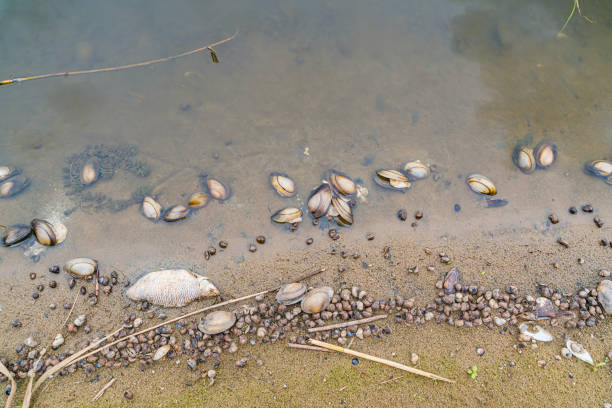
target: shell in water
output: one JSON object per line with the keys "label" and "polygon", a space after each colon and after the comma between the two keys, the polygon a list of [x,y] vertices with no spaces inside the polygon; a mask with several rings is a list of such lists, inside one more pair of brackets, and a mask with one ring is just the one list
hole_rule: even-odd
{"label": "shell in water", "polygon": [[537,341],[544,342],[550,342],[553,340],[553,336],[547,331],[538,325],[534,325],[532,329],[530,329],[528,324],[522,322],[519,326],[519,332]]}
{"label": "shell in water", "polygon": [[204,186],[209,194],[211,198],[220,201],[225,201],[231,197],[231,191],[229,187],[224,183],[220,180],[209,176],[202,176],[204,181]]}
{"label": "shell in water", "polygon": [[273,222],[280,223],[296,223],[302,221],[302,212],[299,208],[287,207],[289,208],[284,208],[276,212],[271,218]]}
{"label": "shell in water", "polygon": [[419,160],[409,162],[404,165],[404,170],[407,175],[414,180],[418,180],[427,178],[430,174],[430,170],[428,166]]}
{"label": "shell in water", "polygon": [[203,192],[198,192],[191,195],[188,202],[188,205],[190,208],[197,209],[205,207],[208,204],[210,197],[207,193]]}
{"label": "shell in water", "polygon": [[32,229],[30,225],[16,224],[18,225],[13,225],[5,229],[2,234],[2,244],[5,246],[11,246],[16,245],[22,242],[28,238],[32,233]]}
{"label": "shell in water", "polygon": [[557,154],[557,150],[555,145],[551,143],[545,142],[541,142],[535,147],[534,152],[534,156],[538,167],[545,169],[551,166],[555,162]]}
{"label": "shell in water", "polygon": [[7,166],[0,166],[0,181],[2,181],[10,178],[18,174],[20,174],[21,170],[13,167]]}
{"label": "shell in water", "polygon": [[585,169],[591,174],[598,177],[608,177],[612,175],[612,161],[606,160],[596,160],[585,164]]}
{"label": "shell in water", "polygon": [[99,174],[99,163],[97,159],[93,158],[93,159],[88,160],[81,170],[81,176],[80,174],[81,183],[86,186],[94,183],[97,181]]}
{"label": "shell in water", "polygon": [[568,348],[572,355],[585,362],[594,366],[594,362],[589,352],[579,343],[573,341],[568,338],[566,343],[566,347]]}
{"label": "shell in water", "polygon": [[218,296],[220,291],[210,282],[209,278],[199,275],[187,270],[181,269],[179,270],[164,270],[151,272],[142,277],[129,288],[126,294],[131,299],[135,301],[147,301],[150,303],[167,307],[182,307],[202,297],[213,296]]}
{"label": "shell in water", "polygon": [[164,221],[169,222],[174,222],[182,220],[186,218],[190,213],[190,209],[184,206],[185,205],[173,205],[167,209],[164,215]]}
{"label": "shell in water", "polygon": [[198,325],[198,329],[202,332],[206,334],[212,335],[216,334],[221,333],[230,329],[234,325],[236,321],[236,317],[234,313],[229,312],[225,311],[216,311],[207,315]]}
{"label": "shell in water", "polygon": [[281,286],[276,295],[276,300],[280,303],[287,305],[295,304],[301,300],[303,296],[307,289],[306,285],[302,283],[290,283]]}
{"label": "shell in water", "polygon": [[295,195],[296,191],[295,183],[288,175],[281,173],[277,173],[275,172],[270,175],[270,181],[273,187],[278,194],[283,197],[291,197]]}
{"label": "shell in water", "polygon": [[143,215],[147,218],[153,221],[157,221],[161,217],[162,211],[162,206],[155,200],[151,197],[147,196],[143,200],[141,208]]}
{"label": "shell in water", "polygon": [[497,194],[496,188],[492,181],[486,177],[478,174],[473,174],[467,177],[467,183],[471,190],[477,193],[485,195],[493,196]]}
{"label": "shell in water", "polygon": [[329,208],[331,204],[332,193],[329,184],[324,183],[319,186],[314,190],[312,191],[307,203],[309,209],[311,213],[314,218],[319,218],[327,214]]}
{"label": "shell in water", "polygon": [[92,275],[97,271],[98,267],[98,263],[96,260],[89,258],[76,258],[68,261],[64,266],[64,271],[78,277],[83,278]]}
{"label": "shell in water", "polygon": [[533,172],[536,168],[536,161],[533,152],[533,150],[525,146],[520,146],[520,145],[515,148],[513,155],[513,161],[515,164],[523,173],[528,174]]}
{"label": "shell in water", "polygon": [[349,196],[353,195],[356,191],[356,187],[355,183],[351,178],[344,174],[336,170],[329,170],[329,183],[333,190],[338,193],[344,195]]}
{"label": "shell in water", "polygon": [[27,188],[30,184],[30,179],[22,175],[17,175],[0,183],[0,198],[6,198],[14,196],[18,194]]}

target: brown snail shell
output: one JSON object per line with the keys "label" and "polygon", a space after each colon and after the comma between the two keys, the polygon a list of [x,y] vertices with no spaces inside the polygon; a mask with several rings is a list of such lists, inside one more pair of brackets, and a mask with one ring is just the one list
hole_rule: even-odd
{"label": "brown snail shell", "polygon": [[281,173],[275,173],[270,174],[270,181],[274,189],[280,196],[285,197],[293,197],[296,193],[296,188],[295,183],[288,175]]}
{"label": "brown snail shell", "polygon": [[330,170],[328,176],[329,180],[329,184],[335,192],[342,195],[349,196],[353,195],[356,191],[356,186],[354,182],[351,178],[344,174],[336,170]]}
{"label": "brown snail shell", "polygon": [[186,218],[190,214],[190,209],[183,205],[179,205],[170,206],[166,211],[164,215],[164,221],[169,222],[174,222],[182,220]]}
{"label": "brown snail shell", "polygon": [[545,142],[541,142],[534,148],[534,156],[536,161],[537,167],[544,169],[548,168],[555,162],[557,154],[557,150],[555,145],[551,143]]}
{"label": "brown snail shell", "polygon": [[197,209],[205,207],[208,204],[210,197],[207,193],[201,192],[197,192],[193,194],[192,194],[190,198],[189,197],[188,205],[190,208]]}
{"label": "brown snail shell", "polygon": [[327,214],[329,208],[330,208],[332,196],[331,188],[329,184],[323,183],[314,190],[312,192],[308,200],[307,204],[310,211],[314,218],[319,218]]}
{"label": "brown snail shell", "polygon": [[302,221],[302,212],[300,209],[292,207],[288,207],[280,210],[275,213],[271,218],[273,222],[280,223],[294,223]]}
{"label": "brown snail shell", "polygon": [[14,196],[20,193],[26,189],[30,184],[30,179],[27,177],[20,174],[11,177],[0,183],[0,198],[6,198]]}
{"label": "brown snail shell", "polygon": [[477,193],[485,195],[493,196],[497,194],[496,188],[492,181],[486,177],[478,174],[472,174],[467,177],[467,183],[471,190]]}
{"label": "brown snail shell", "polygon": [[303,312],[310,314],[314,313],[318,313],[326,308],[329,304],[333,295],[333,289],[326,287],[320,287],[322,288],[317,288],[310,291],[304,296],[301,302],[301,308]]}
{"label": "brown snail shell", "polygon": [[31,226],[22,224],[17,224],[8,227],[3,231],[2,236],[2,244],[8,247],[16,245],[22,242],[32,235],[32,230]]}
{"label": "brown snail shell", "polygon": [[9,166],[0,166],[0,181],[3,181],[21,173],[21,170],[17,168]]}
{"label": "brown snail shell", "polygon": [[142,212],[145,217],[151,220],[156,221],[161,217],[163,210],[161,205],[155,200],[151,197],[147,196],[143,200],[141,207]]}
{"label": "brown snail shell", "polygon": [[302,300],[303,296],[307,289],[307,286],[304,284],[299,282],[297,283],[291,283],[283,285],[280,288],[277,292],[276,297],[277,302],[287,305],[294,304]]}
{"label": "brown snail shell", "polygon": [[225,201],[231,197],[231,192],[230,188],[226,184],[219,180],[210,176],[204,176],[204,184],[211,198],[220,201]]}
{"label": "brown snail shell", "polygon": [[198,325],[198,329],[205,334],[212,335],[218,334],[226,331],[233,327],[236,321],[236,317],[234,313],[225,311],[215,311],[207,315]]}
{"label": "brown snail shell", "polygon": [[86,186],[94,183],[98,180],[100,168],[98,159],[92,158],[87,161],[81,170],[80,179],[82,184]]}
{"label": "brown snail shell", "polygon": [[76,258],[70,260],[65,264],[63,268],[65,272],[81,278],[85,278],[94,274],[98,269],[98,261],[90,258]]}
{"label": "brown snail shell", "polygon": [[612,161],[606,160],[595,160],[585,164],[585,167],[588,172],[594,176],[606,178],[612,175]]}
{"label": "brown snail shell", "polygon": [[404,165],[404,171],[408,176],[410,178],[414,180],[419,180],[427,178],[430,174],[430,168],[419,160],[414,161],[410,161]]}
{"label": "brown snail shell", "polygon": [[515,164],[523,173],[528,174],[532,173],[537,167],[535,158],[533,152],[533,150],[525,146],[517,146],[514,151],[513,156],[513,161]]}

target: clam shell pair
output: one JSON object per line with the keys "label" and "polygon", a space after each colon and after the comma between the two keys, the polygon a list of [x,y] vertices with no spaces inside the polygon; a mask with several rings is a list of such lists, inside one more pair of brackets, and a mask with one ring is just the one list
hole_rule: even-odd
{"label": "clam shell pair", "polygon": [[280,223],[288,223],[292,224],[294,223],[298,223],[302,221],[302,211],[298,208],[292,207],[288,207],[280,210],[273,214],[271,218],[273,222]]}
{"label": "clam shell pair", "polygon": [[405,174],[398,170],[380,169],[376,171],[374,178],[375,183],[384,188],[399,191],[404,191],[409,189],[412,185],[409,177]]}
{"label": "clam shell pair", "polygon": [[234,313],[225,311],[216,311],[209,314],[204,318],[201,321],[198,325],[198,329],[204,334],[213,335],[225,332],[226,331],[233,327],[236,321],[236,316]]}
{"label": "clam shell pair", "polygon": [[493,196],[497,194],[496,188],[492,181],[488,178],[482,175],[478,174],[470,174],[466,180],[467,184],[471,190],[479,194]]}
{"label": "clam shell pair", "polygon": [[224,201],[228,200],[231,196],[231,191],[228,185],[216,178],[208,175],[201,176],[203,185],[210,197],[211,198],[218,201]]}
{"label": "clam shell pair", "polygon": [[295,183],[288,175],[281,173],[274,172],[270,174],[270,182],[275,191],[282,197],[293,197],[296,193],[296,188]]}
{"label": "clam shell pair", "polygon": [[76,258],[70,260],[66,262],[63,268],[65,272],[80,278],[85,278],[92,275],[98,271],[98,261],[90,258]]}
{"label": "clam shell pair", "polygon": [[133,284],[126,293],[129,298],[135,301],[147,301],[152,304],[159,305],[166,307],[181,307],[203,297],[218,296],[219,292],[213,283],[208,278],[183,269],[177,270],[163,270],[148,273]]}
{"label": "clam shell pair", "polygon": [[1,182],[21,173],[21,170],[17,168],[9,166],[0,166],[0,182]]}
{"label": "clam shell pair", "polygon": [[300,305],[303,312],[309,314],[318,313],[325,309],[330,303],[334,292],[332,288],[328,287],[321,287],[310,290],[302,299]]}
{"label": "clam shell pair", "polygon": [[276,297],[277,302],[286,305],[291,305],[300,302],[307,290],[307,286],[302,283],[290,283],[281,286],[277,292]]}
{"label": "clam shell pair", "polygon": [[164,221],[171,222],[179,221],[185,219],[190,214],[191,210],[187,207],[183,205],[175,205],[170,207],[164,211],[160,203],[151,197],[147,196],[143,200],[141,207],[142,214],[147,218],[155,222],[163,217]]}
{"label": "clam shell pair", "polygon": [[541,142],[533,149],[532,149],[522,144],[517,145],[513,153],[513,162],[523,173],[528,174],[532,173],[537,168],[545,169],[551,166],[556,161],[557,153],[556,147],[553,143],[547,142]]}
{"label": "clam shell pair", "polygon": [[7,198],[12,197],[20,193],[26,189],[30,184],[30,179],[24,175],[12,173],[9,172],[7,177],[1,180],[5,180],[0,182],[0,198]]}
{"label": "clam shell pair", "polygon": [[32,227],[29,225],[20,224],[16,224],[8,227],[3,231],[2,236],[2,245],[8,247],[17,245],[24,241],[32,235]]}
{"label": "clam shell pair", "polygon": [[48,246],[54,246],[64,241],[67,235],[67,230],[64,224],[59,223],[55,225],[52,224],[47,221],[39,219],[33,219],[31,223],[32,230],[37,240],[41,245]]}
{"label": "clam shell pair", "polygon": [[329,170],[328,175],[328,182],[325,181],[311,192],[307,202],[308,209],[315,219],[325,216],[331,217],[335,217],[338,225],[345,226],[353,224],[353,220],[352,203],[354,206],[354,200],[352,197],[358,192],[359,188],[351,178],[343,173],[336,170]]}

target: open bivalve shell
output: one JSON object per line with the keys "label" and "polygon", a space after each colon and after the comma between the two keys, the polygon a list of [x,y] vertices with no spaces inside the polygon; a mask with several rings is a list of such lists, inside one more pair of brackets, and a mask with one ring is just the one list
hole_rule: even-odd
{"label": "open bivalve shell", "polygon": [[30,179],[23,175],[19,174],[9,178],[4,181],[0,182],[0,198],[7,198],[12,197],[20,193],[26,189],[30,184]]}
{"label": "open bivalve shell", "polygon": [[467,177],[467,183],[471,190],[479,194],[493,196],[497,194],[496,188],[492,181],[488,178],[479,174],[472,174]]}
{"label": "open bivalve shell", "polygon": [[12,177],[21,173],[21,170],[17,168],[8,166],[0,166],[0,182],[8,179]]}
{"label": "open bivalve shell", "polygon": [[218,334],[226,331],[233,327],[236,321],[236,317],[234,313],[225,311],[215,311],[205,316],[198,325],[198,329],[205,334],[212,335]]}
{"label": "open bivalve shell", "polygon": [[579,343],[575,342],[568,338],[566,342],[566,346],[573,356],[591,365],[594,365],[594,362],[589,352]]}
{"label": "open bivalve shell", "polygon": [[612,161],[606,160],[595,160],[585,164],[585,169],[592,175],[599,177],[606,178],[612,175]]}
{"label": "open bivalve shell", "polygon": [[531,329],[527,323],[521,323],[519,326],[520,333],[525,335],[528,337],[541,342],[551,342],[554,338],[550,333],[538,325],[534,325]]}
{"label": "open bivalve shell", "polygon": [[405,174],[400,171],[396,170],[382,169],[378,169],[374,177],[374,181],[380,186],[384,188],[399,191],[404,191],[410,188],[412,184],[409,179]]}
{"label": "open bivalve shell", "polygon": [[312,192],[307,202],[308,208],[314,218],[319,218],[326,215],[329,209],[331,204],[332,194],[331,188],[329,184],[323,183],[314,190]]}
{"label": "open bivalve shell", "polygon": [[296,193],[296,188],[295,183],[288,175],[281,173],[277,173],[275,172],[270,174],[270,181],[272,186],[277,193],[282,197],[293,197]]}
{"label": "open bivalve shell", "polygon": [[297,303],[302,300],[303,297],[306,292],[307,288],[305,284],[299,282],[297,283],[291,283],[283,285],[280,288],[277,292],[276,297],[277,302],[285,305],[289,305]]}
{"label": "open bivalve shell", "polygon": [[271,218],[273,222],[280,223],[289,223],[293,224],[302,221],[302,212],[300,209],[292,207],[288,207],[280,210],[275,213]]}
{"label": "open bivalve shell", "polygon": [[35,219],[31,221],[31,226],[34,233],[38,242],[42,245],[47,246],[53,246],[58,244],[64,241],[67,235],[67,231],[66,227],[62,224],[53,225],[47,221],[39,219]]}

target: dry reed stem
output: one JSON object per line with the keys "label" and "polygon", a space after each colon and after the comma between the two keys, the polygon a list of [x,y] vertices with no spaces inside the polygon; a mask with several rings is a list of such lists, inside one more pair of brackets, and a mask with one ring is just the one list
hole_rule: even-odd
{"label": "dry reed stem", "polygon": [[93,397],[92,402],[96,402],[99,398],[101,398],[104,393],[107,389],[111,387],[116,380],[116,377],[114,377]]}
{"label": "dry reed stem", "polygon": [[367,323],[378,320],[387,318],[388,317],[387,313],[382,315],[372,316],[372,317],[356,320],[344,322],[339,323],[325,326],[310,328],[308,330],[309,333],[330,330],[338,328],[341,328]]}
{"label": "dry reed stem", "polygon": [[1,361],[0,364],[0,373],[6,377],[8,378],[11,383],[11,390],[9,394],[5,403],[5,408],[9,408],[12,406],[12,402],[16,393],[17,389],[17,385],[15,380],[12,374]]}
{"label": "dry reed stem", "polygon": [[287,347],[289,348],[307,350],[317,351],[326,352],[330,352],[332,351],[325,348],[314,346],[306,345],[291,343],[287,343]]}
{"label": "dry reed stem", "polygon": [[62,325],[59,329],[60,332],[66,325],[75,307],[77,301],[78,299],[79,293],[78,290],[76,296],[74,300],[71,308],[68,315]]}

